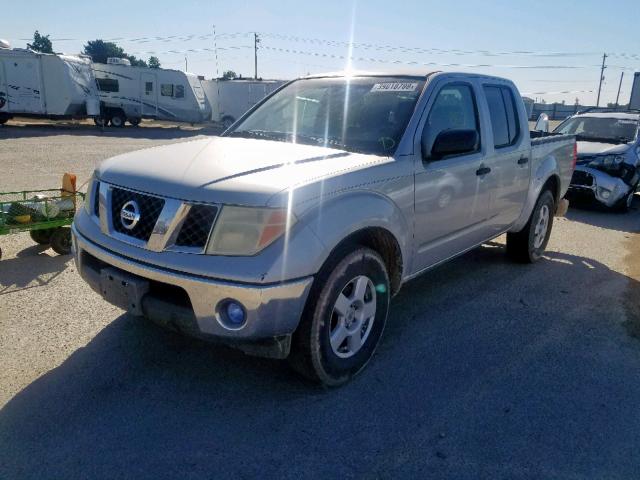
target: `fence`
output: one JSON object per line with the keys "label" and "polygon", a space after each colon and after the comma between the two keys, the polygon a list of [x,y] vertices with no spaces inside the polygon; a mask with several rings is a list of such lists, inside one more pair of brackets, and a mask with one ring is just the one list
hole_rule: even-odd
{"label": "fence", "polygon": [[534,103],[531,112],[530,120],[536,120],[540,114],[545,113],[548,115],[550,120],[563,120],[568,117],[577,113],[578,111],[590,108],[589,106],[577,105],[569,105],[556,103],[550,104],[546,104]]}

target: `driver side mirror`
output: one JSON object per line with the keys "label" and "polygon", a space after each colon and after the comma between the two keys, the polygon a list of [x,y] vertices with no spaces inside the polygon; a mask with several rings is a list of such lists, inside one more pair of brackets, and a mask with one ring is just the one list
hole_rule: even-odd
{"label": "driver side mirror", "polygon": [[471,129],[451,129],[440,132],[436,138],[430,152],[426,151],[425,139],[423,138],[422,146],[423,152],[423,158],[428,159],[440,159],[446,156],[463,154],[472,152],[477,149],[479,138],[478,131]]}
{"label": "driver side mirror", "polygon": [[547,114],[543,113],[538,117],[538,118],[534,128],[534,130],[539,132],[548,133],[549,131],[549,118]]}

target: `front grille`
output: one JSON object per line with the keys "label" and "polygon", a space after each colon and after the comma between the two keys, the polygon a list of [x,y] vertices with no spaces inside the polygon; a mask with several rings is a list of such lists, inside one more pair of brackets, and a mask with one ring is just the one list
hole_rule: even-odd
{"label": "front grille", "polygon": [[593,176],[586,172],[579,170],[575,170],[572,177],[571,182],[571,186],[582,186],[589,187],[593,186],[594,182]]}
{"label": "front grille", "polygon": [[[133,237],[144,241],[148,241],[165,203],[165,199],[118,188],[113,188],[111,196],[111,208],[113,220],[113,229],[119,233]],[[121,221],[121,211],[123,206],[130,201],[135,201],[139,208],[140,218],[136,225],[131,229],[126,229]]]}
{"label": "front grille", "polygon": [[207,205],[192,205],[187,217],[175,242],[176,246],[189,247],[204,248],[208,239],[214,221],[218,211],[218,207]]}

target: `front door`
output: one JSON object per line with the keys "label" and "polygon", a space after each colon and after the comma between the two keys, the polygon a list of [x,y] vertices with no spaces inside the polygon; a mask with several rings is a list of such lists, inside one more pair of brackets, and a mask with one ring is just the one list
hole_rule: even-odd
{"label": "front door", "polygon": [[141,73],[141,99],[140,97],[141,104],[141,113],[143,117],[157,117],[158,101],[158,88],[156,75],[152,73]]}
{"label": "front door", "polygon": [[[480,129],[475,87],[469,83],[454,82],[439,86],[434,99],[427,107],[428,114],[422,130],[423,140],[417,150],[415,182],[415,257],[414,272],[430,267],[483,241],[486,237],[486,221],[488,214],[488,195],[491,178],[484,164],[483,133]],[[448,129],[476,129],[481,139],[475,150],[465,154],[432,160],[429,155],[438,134]]]}

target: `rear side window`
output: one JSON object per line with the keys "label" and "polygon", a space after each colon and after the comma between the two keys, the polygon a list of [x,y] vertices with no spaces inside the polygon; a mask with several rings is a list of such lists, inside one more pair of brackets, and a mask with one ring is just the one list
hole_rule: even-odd
{"label": "rear side window", "polygon": [[184,86],[182,85],[175,85],[175,98],[184,98]]}
{"label": "rear side window", "polygon": [[97,86],[100,91],[109,92],[119,92],[119,84],[117,79],[101,78],[96,79]]}
{"label": "rear side window", "polygon": [[494,144],[495,148],[500,148],[513,145],[519,137],[519,127],[516,107],[511,90],[505,87],[489,86],[485,86],[484,90],[488,105],[494,137]]}
{"label": "rear side window", "polygon": [[[480,134],[478,123],[478,117],[474,93],[469,85],[463,84],[451,84],[445,86],[439,91],[429,114],[423,135],[427,135],[427,144],[430,151],[438,135],[445,130],[462,129],[476,130]],[[480,148],[479,144],[476,151]]]}

